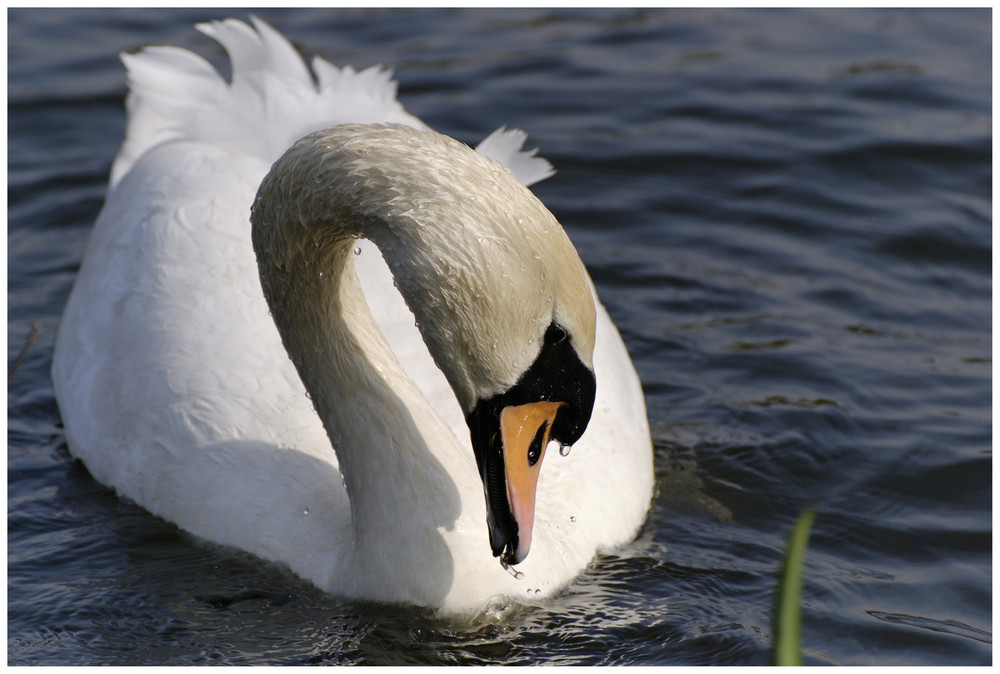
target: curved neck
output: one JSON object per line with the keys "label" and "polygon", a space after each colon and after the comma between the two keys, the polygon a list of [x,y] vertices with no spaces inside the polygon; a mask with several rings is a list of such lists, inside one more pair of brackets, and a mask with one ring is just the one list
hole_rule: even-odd
{"label": "curved neck", "polygon": [[393,274],[395,283],[416,318],[429,352],[447,379],[466,415],[481,402],[513,387],[538,356],[546,328],[555,321],[566,327],[587,365],[593,351],[594,309],[587,277],[571,243],[551,214],[504,167],[451,139],[432,132],[382,125],[343,125],[302,138],[275,164],[259,188],[251,216],[252,234],[264,294],[282,338],[335,447],[352,505],[356,551],[389,539],[398,553],[411,544],[415,555],[427,555],[428,541],[441,540],[441,530],[464,530],[453,525],[460,514],[484,508],[469,435],[457,439],[403,371],[370,314],[350,259],[356,237],[370,239],[378,246]]}
{"label": "curved neck", "polygon": [[[381,568],[379,564],[393,564],[393,559],[413,559],[436,547],[447,560],[446,549],[438,533],[441,528],[452,528],[463,510],[463,492],[479,497],[478,476],[467,438],[456,438],[404,371],[389,346],[367,306],[354,266],[353,239],[345,238],[319,248],[310,241],[288,241],[302,252],[295,262],[272,274],[264,284],[272,313],[290,355],[331,440],[351,504],[354,575],[359,583],[366,574],[427,573],[426,568],[446,570],[447,563],[405,570]],[[388,545],[399,555],[388,557],[384,548]],[[425,587],[434,583],[420,582],[414,587]],[[308,231],[293,226],[292,231]]]}
{"label": "curved neck", "polygon": [[337,264],[356,236],[374,241],[391,269],[397,286],[417,320],[429,352],[449,382],[465,414],[470,413],[479,401],[510,388],[533,361],[546,328],[554,320],[568,329],[587,365],[593,350],[594,309],[587,275],[568,237],[553,216],[506,168],[452,139],[432,132],[390,125],[343,125],[302,138],[275,164],[259,190],[252,215],[254,244],[267,297],[277,320],[277,291],[269,295],[268,281],[279,288],[300,282]]}
{"label": "curved neck", "polygon": [[[332,442],[351,503],[356,561],[383,558],[370,547],[388,541],[398,553],[412,545],[414,553],[398,555],[404,560],[426,553],[440,528],[451,528],[461,513],[463,492],[480,498],[476,466],[467,436],[457,439],[402,368],[370,312],[353,265],[353,250],[358,234],[374,240],[383,248],[392,248],[396,239],[383,223],[354,209],[333,190],[311,190],[316,184],[312,171],[322,170],[326,152],[315,147],[286,167],[276,166],[260,188],[252,217],[254,243],[264,293],[288,354],[293,361]],[[323,185],[345,185],[344,180],[327,177]]]}

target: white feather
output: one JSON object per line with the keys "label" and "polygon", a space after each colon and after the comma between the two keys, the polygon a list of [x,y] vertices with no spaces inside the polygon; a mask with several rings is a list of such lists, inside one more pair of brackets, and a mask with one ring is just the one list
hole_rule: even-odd
{"label": "white feather", "polygon": [[[395,86],[386,70],[338,68],[316,58],[312,66],[316,81],[286,40],[260,20],[252,27],[233,20],[198,27],[225,45],[235,67],[229,84],[201,58],[182,50],[159,46],[125,58],[130,87],[127,137],[113,167],[109,195],[90,240],[58,334],[52,376],[71,450],[97,479],[155,513],[206,539],[240,548],[283,564],[325,589],[345,596],[409,602],[452,610],[479,609],[497,595],[551,594],[577,576],[597,551],[629,541],[644,518],[652,490],[652,457],[641,387],[619,336],[599,301],[593,359],[599,390],[589,429],[567,458],[551,452],[540,477],[533,548],[517,580],[489,554],[482,494],[461,406],[427,349],[378,249],[361,241],[354,262],[373,322],[361,305],[351,309],[355,333],[372,335],[364,348],[380,355],[393,396],[357,396],[352,413],[357,423],[338,430],[373,448],[368,461],[352,455],[350,468],[334,453],[339,437],[329,438],[284,347],[261,292],[248,218],[256,190],[271,165],[297,138],[318,129],[349,122],[390,122],[426,129],[395,100]],[[549,174],[549,163],[522,151],[522,132],[500,130],[484,143],[483,154],[505,162],[526,185]],[[343,479],[372,486],[370,494],[349,499]],[[385,464],[384,455],[408,466],[409,473]],[[381,353],[379,330],[394,355]]]}

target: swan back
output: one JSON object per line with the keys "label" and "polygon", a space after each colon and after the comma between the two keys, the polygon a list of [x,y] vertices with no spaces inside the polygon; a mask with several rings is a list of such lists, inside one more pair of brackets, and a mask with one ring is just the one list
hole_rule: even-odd
{"label": "swan back", "polygon": [[[293,46],[267,23],[251,16],[252,27],[236,19],[199,23],[195,28],[222,44],[232,60],[232,81],[228,83],[210,62],[188,50],[167,46],[148,47],[136,54],[120,54],[127,71],[129,91],[126,102],[128,113],[125,140],[113,164],[109,183],[116,185],[139,157],[156,145],[175,140],[206,142],[271,163],[296,140],[312,131],[343,123],[389,122],[427,129],[421,120],[407,112],[396,98],[397,85],[388,69],[376,65],[360,71],[348,66],[338,68],[317,55],[311,61],[311,72]],[[531,150],[521,150],[527,136],[522,130],[499,128],[481,142],[478,151],[509,166],[526,186],[553,175],[551,164]]]}
{"label": "swan back", "polygon": [[194,140],[211,143],[271,162],[305,133],[339,123],[389,121],[423,128],[421,120],[407,113],[396,99],[396,85],[388,71],[378,65],[359,72],[350,67],[338,68],[319,57],[312,59],[312,74],[289,42],[265,22],[252,17],[253,27],[234,19],[198,24],[197,29],[224,45],[232,61],[232,82],[227,82],[217,70],[203,58],[187,50],[173,47],[149,47],[137,54],[123,54],[129,83],[127,137],[112,167],[112,184],[116,184],[138,157],[157,144],[173,140]]}

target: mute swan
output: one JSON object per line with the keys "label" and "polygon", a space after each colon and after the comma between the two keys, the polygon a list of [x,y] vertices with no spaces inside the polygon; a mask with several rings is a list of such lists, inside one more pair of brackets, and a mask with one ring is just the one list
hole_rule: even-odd
{"label": "mute swan", "polygon": [[[550,174],[549,163],[521,149],[524,133],[500,129],[475,150],[430,130],[398,104],[389,74],[378,68],[358,72],[313,59],[312,74],[289,43],[267,24],[254,18],[252,27],[234,19],[197,26],[225,46],[234,64],[231,84],[199,56],[177,48],[156,46],[123,58],[129,77],[127,137],[112,167],[110,187],[60,324],[52,377],[70,449],[99,481],[195,535],[279,562],[325,590],[347,597],[410,603],[451,611],[481,610],[494,598],[552,594],[573,579],[599,551],[631,540],[644,518],[652,493],[652,452],[640,384],[619,335],[602,307],[576,251],[555,219],[525,186]],[[551,451],[540,471],[548,442],[575,445],[571,453]]]}

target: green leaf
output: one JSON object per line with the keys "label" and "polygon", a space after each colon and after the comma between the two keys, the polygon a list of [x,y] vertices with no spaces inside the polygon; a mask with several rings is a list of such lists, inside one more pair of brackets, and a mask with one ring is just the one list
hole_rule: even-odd
{"label": "green leaf", "polygon": [[815,509],[810,508],[800,516],[788,540],[782,573],[780,580],[774,618],[773,632],[774,636],[774,664],[778,666],[801,666],[801,596],[803,567],[811,526],[815,516]]}

